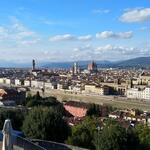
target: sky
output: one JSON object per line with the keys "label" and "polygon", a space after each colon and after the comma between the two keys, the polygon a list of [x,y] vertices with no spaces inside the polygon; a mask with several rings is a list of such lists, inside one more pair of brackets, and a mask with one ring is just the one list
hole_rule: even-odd
{"label": "sky", "polygon": [[20,63],[31,62],[32,58],[41,62],[57,62],[68,61],[91,60],[103,60],[116,61],[145,56],[150,56],[150,0],[0,0],[0,61],[6,61]]}

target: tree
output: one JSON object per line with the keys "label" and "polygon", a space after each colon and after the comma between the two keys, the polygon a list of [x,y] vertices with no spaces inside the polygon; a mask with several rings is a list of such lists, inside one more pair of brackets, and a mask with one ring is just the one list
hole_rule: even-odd
{"label": "tree", "polygon": [[95,104],[90,104],[90,105],[87,111],[87,116],[100,116],[101,111],[100,110],[100,106]]}
{"label": "tree", "polygon": [[94,136],[95,135],[97,122],[96,119],[95,119],[91,117],[87,117],[82,123],[73,127],[72,128],[72,132],[71,136],[69,136],[66,142],[68,144],[69,144],[81,147],[87,148],[93,150],[91,149],[95,149],[93,142]]}
{"label": "tree", "polygon": [[34,96],[36,100],[41,100],[42,98],[40,95],[39,91],[38,90],[35,96]]}
{"label": "tree", "polygon": [[148,126],[144,125],[137,125],[134,130],[135,134],[135,136],[136,134],[139,140],[140,148],[140,149],[145,150],[149,150],[150,148],[150,128]]}
{"label": "tree", "polygon": [[17,130],[21,130],[22,125],[23,123],[24,117],[26,113],[27,112],[19,110],[15,109],[17,110],[7,109],[0,109],[0,129],[2,129],[5,121],[6,119],[10,119],[12,124],[13,129]]}
{"label": "tree", "polygon": [[140,144],[137,134],[135,134],[134,129],[135,128],[129,127],[130,128],[126,129],[127,133],[127,150],[134,150],[132,149],[136,150],[140,150]]}
{"label": "tree", "polygon": [[50,96],[51,97],[46,97],[42,98],[39,94],[38,92],[36,95],[32,96],[33,95],[28,95],[26,99],[26,104],[24,104],[28,107],[43,106],[48,106],[46,107],[50,106],[54,106],[54,107],[62,104],[54,97]]}
{"label": "tree", "polygon": [[96,146],[95,144],[95,146],[100,148],[100,150],[127,150],[127,145],[126,147],[127,139],[126,130],[117,124],[113,124],[115,123],[105,126],[101,132],[99,142],[97,145],[97,139],[95,139]]}
{"label": "tree", "polygon": [[25,118],[24,122],[23,123],[23,130],[26,136],[30,138],[36,139],[49,140],[60,142],[65,142],[63,141],[67,139],[69,132],[69,128],[66,122],[62,119],[62,115],[61,114],[56,112],[55,109],[46,107],[36,107],[32,109]]}

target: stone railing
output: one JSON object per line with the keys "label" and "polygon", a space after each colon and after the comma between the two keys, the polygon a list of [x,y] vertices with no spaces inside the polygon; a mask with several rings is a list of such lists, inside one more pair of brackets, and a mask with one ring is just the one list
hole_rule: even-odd
{"label": "stone railing", "polygon": [[50,141],[46,141],[35,139],[31,141],[34,143],[40,145],[40,146],[45,148],[47,150],[87,150],[87,149],[76,147],[77,146],[68,145],[60,143]]}

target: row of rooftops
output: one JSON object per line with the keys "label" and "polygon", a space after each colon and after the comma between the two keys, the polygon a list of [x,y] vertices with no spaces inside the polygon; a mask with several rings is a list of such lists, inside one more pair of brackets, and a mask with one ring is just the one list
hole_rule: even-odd
{"label": "row of rooftops", "polygon": [[[141,123],[150,125],[150,113],[148,112],[143,112],[136,109],[117,109],[117,110],[110,112],[107,116],[107,114],[104,116],[99,116],[99,119],[103,122],[109,118],[112,118],[119,122],[122,125],[127,128],[128,127],[131,125],[134,126],[138,123]],[[89,103],[77,102],[73,101],[69,101],[63,104],[66,106],[74,107],[73,111],[75,111],[75,107],[76,109],[81,108],[88,109],[90,105]],[[71,116],[66,117],[64,118],[68,123],[68,124],[72,126],[78,124],[84,120],[85,116],[85,115],[81,117],[71,115]],[[100,107],[104,107],[106,106],[102,106]]]}
{"label": "row of rooftops", "polygon": [[140,73],[138,71],[124,70],[100,70],[96,73],[98,74],[86,74],[82,73],[78,75],[74,76],[70,75],[69,77],[69,72],[65,70],[59,70],[51,71],[47,71],[45,75],[43,73],[45,72],[41,72],[36,76],[34,76],[30,71],[26,69],[27,70],[19,69],[21,70],[17,70],[13,69],[15,70],[3,70],[3,73],[0,74],[0,76],[5,77],[7,77],[11,79],[24,79],[24,80],[28,78],[31,79],[46,80],[51,78],[55,78],[59,80],[65,81],[66,80],[74,80],[74,79],[82,82],[83,83],[87,81],[89,83],[94,81],[96,84],[96,80],[99,79],[103,80],[105,82],[115,82],[116,79],[118,79],[121,81],[119,82],[124,82],[128,79],[136,77],[138,77]]}

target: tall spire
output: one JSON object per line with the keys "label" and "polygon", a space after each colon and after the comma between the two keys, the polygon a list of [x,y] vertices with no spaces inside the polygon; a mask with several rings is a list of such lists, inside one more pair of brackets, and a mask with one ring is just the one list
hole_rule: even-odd
{"label": "tall spire", "polygon": [[32,70],[35,70],[35,60],[33,58],[32,63]]}

